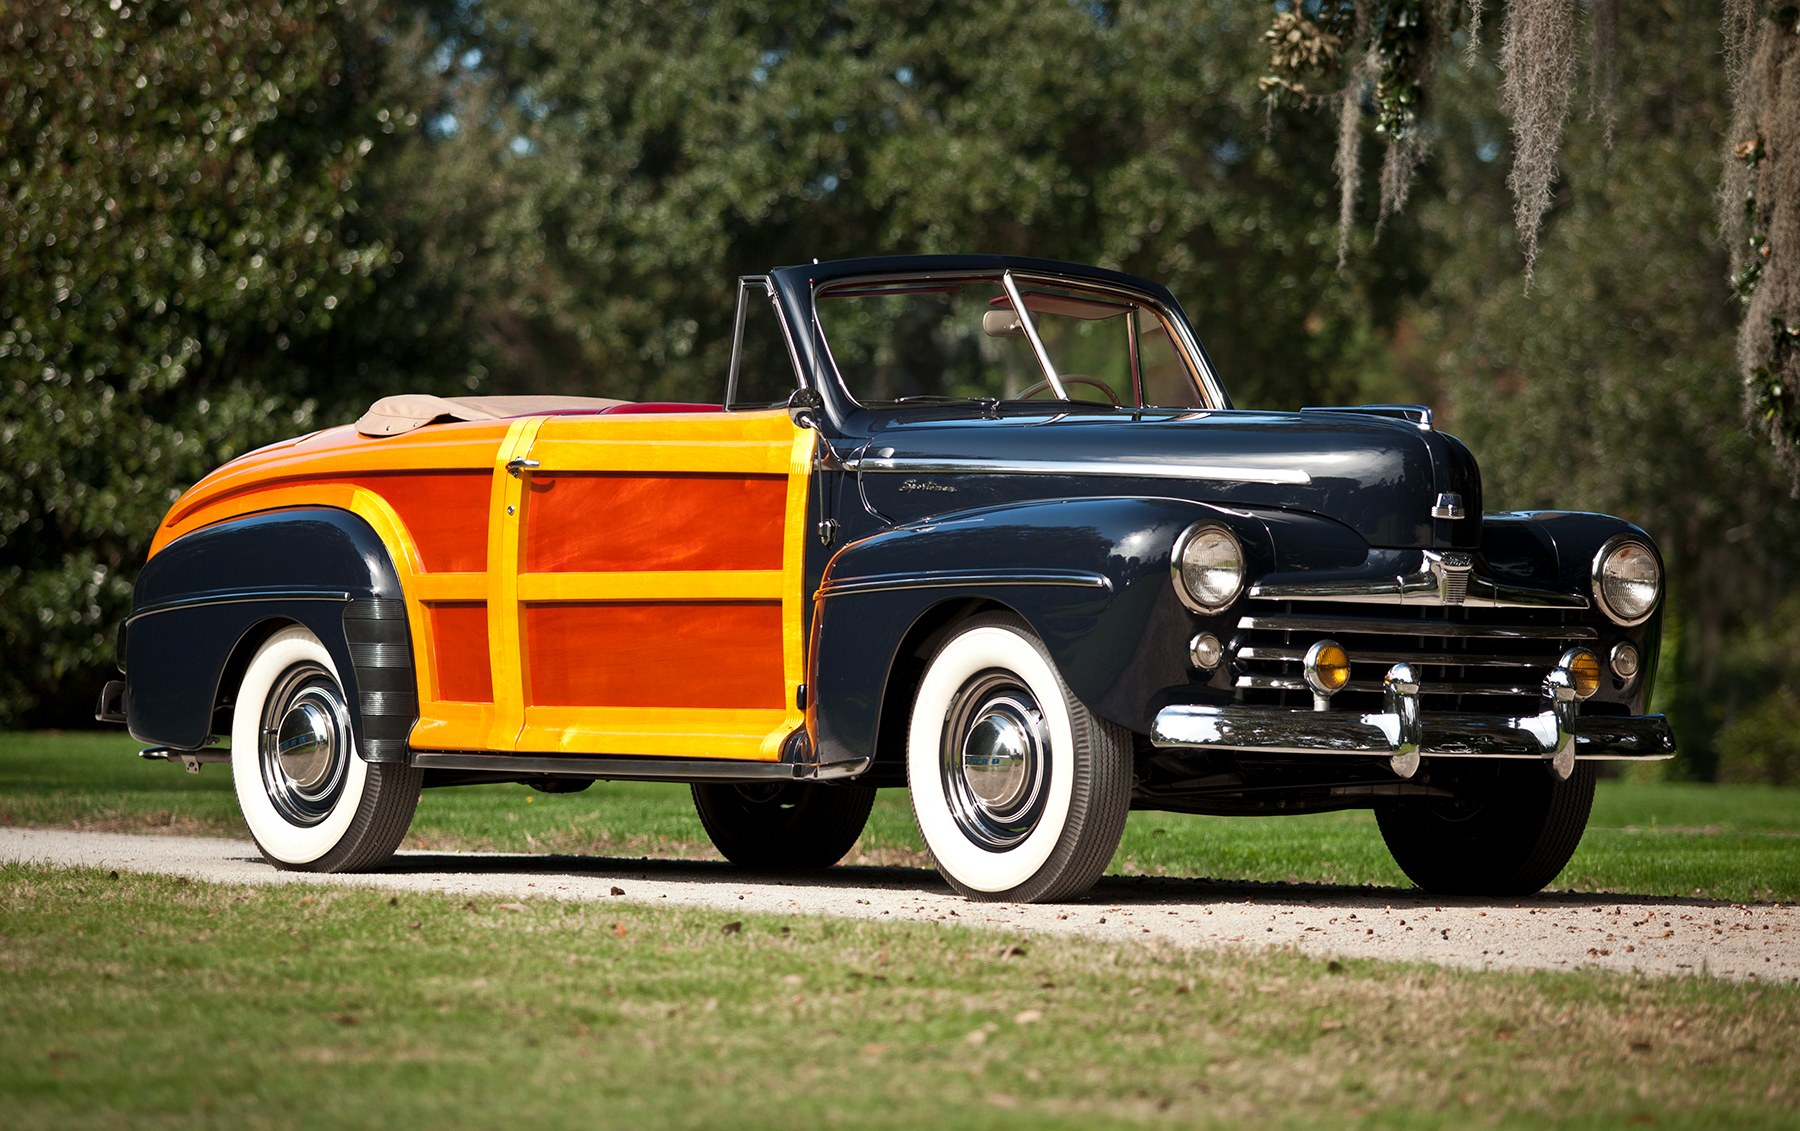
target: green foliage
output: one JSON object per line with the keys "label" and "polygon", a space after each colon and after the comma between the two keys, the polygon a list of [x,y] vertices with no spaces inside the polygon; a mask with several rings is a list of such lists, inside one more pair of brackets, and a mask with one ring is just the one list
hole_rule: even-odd
{"label": "green foliage", "polygon": [[428,262],[408,262],[420,242],[396,216],[410,212],[405,198],[370,191],[386,181],[420,127],[418,38],[398,35],[375,0],[224,0],[206,5],[18,0],[0,13],[0,441],[6,472],[0,482],[0,718],[80,719],[90,708],[150,535],[176,493],[219,462],[269,441],[337,420],[428,357],[448,379],[474,375]]}
{"label": "green foliage", "polygon": [[[1696,6],[1671,10],[1624,40],[1616,123],[1575,121],[1562,155],[1564,188],[1550,214],[1532,293],[1494,281],[1513,277],[1500,168],[1462,147],[1441,148],[1445,195],[1420,210],[1453,251],[1435,269],[1433,295],[1415,309],[1424,380],[1440,372],[1447,424],[1469,440],[1482,461],[1487,507],[1575,507],[1621,513],[1647,527],[1663,547],[1671,585],[1668,612],[1680,622],[1662,663],[1676,696],[1661,703],[1677,724],[1682,773],[1710,779],[1717,769],[1712,732],[1751,706],[1742,674],[1729,663],[1742,633],[1768,618],[1800,575],[1800,518],[1787,496],[1787,483],[1765,446],[1744,433],[1731,371],[1734,329],[1725,253],[1711,239],[1713,169],[1722,130],[1725,80],[1713,52],[1694,45],[1716,43],[1715,14]],[[1447,135],[1496,138],[1503,128],[1487,108],[1487,71],[1457,73],[1439,87]]]}
{"label": "green foliage", "polygon": [[928,251],[996,251],[1096,261],[1168,281],[1184,299],[1236,394],[1245,401],[1291,405],[1352,396],[1370,356],[1353,349],[1416,282],[1417,246],[1396,238],[1341,278],[1333,275],[1331,226],[1318,221],[1331,142],[1306,116],[1285,124],[1292,145],[1264,144],[1264,110],[1253,90],[1259,12],[1236,4],[1153,3],[1103,11],[1075,4],[815,3],[785,0],[643,6],[569,4],[557,0],[488,0],[454,36],[485,51],[483,67],[502,76],[473,118],[528,142],[510,169],[521,206],[494,229],[519,269],[513,311],[552,358],[574,360],[594,393],[717,398],[728,350],[732,276],[809,258]]}

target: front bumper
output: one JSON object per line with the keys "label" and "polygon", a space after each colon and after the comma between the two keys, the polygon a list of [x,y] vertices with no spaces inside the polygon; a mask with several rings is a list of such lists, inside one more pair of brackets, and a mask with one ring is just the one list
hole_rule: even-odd
{"label": "front bumper", "polygon": [[1545,763],[1558,778],[1567,779],[1578,760],[1661,760],[1675,754],[1675,739],[1663,715],[1580,717],[1571,674],[1559,666],[1545,678],[1543,709],[1535,715],[1516,717],[1469,714],[1422,715],[1420,686],[1409,664],[1396,664],[1385,676],[1385,711],[1369,713],[1294,710],[1237,706],[1172,705],[1157,713],[1150,735],[1155,746],[1167,748],[1192,748],[1266,754],[1387,756],[1397,775],[1410,779],[1417,771],[1421,758],[1501,758],[1536,760]]}

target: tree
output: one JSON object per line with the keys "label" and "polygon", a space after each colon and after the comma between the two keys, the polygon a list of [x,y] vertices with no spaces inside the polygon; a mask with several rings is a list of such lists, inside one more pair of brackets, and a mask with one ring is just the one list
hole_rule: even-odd
{"label": "tree", "polygon": [[1294,145],[1269,147],[1242,42],[1255,34],[1257,14],[1236,4],[1068,4],[759,0],[631,6],[536,0],[486,0],[452,36],[460,49],[480,52],[493,101],[467,107],[470,120],[516,138],[519,204],[494,242],[509,247],[519,275],[512,311],[558,372],[578,371],[593,391],[624,396],[718,397],[729,343],[732,276],[809,258],[917,251],[999,251],[1093,260],[1164,279],[1189,301],[1202,334],[1243,400],[1290,405],[1352,396],[1367,374],[1386,370],[1374,330],[1419,279],[1417,248],[1401,240],[1382,246],[1342,277],[1332,275],[1330,222],[1317,220],[1324,177],[1331,136],[1301,115],[1287,123]]}
{"label": "tree", "polygon": [[75,721],[89,713],[151,534],[176,493],[226,457],[346,417],[403,373],[430,368],[442,388],[480,377],[460,328],[445,319],[457,274],[431,254],[395,185],[430,104],[416,38],[372,0],[221,0],[205,5],[17,0],[0,15],[0,444],[7,465],[0,492],[0,721]]}
{"label": "tree", "polygon": [[[1752,680],[1747,657],[1774,657],[1777,631],[1759,628],[1800,580],[1800,513],[1787,502],[1788,482],[1771,451],[1743,428],[1737,389],[1720,375],[1730,372],[1737,326],[1727,276],[1729,255],[1713,236],[1718,139],[1726,129],[1728,78],[1718,64],[1716,12],[1666,3],[1636,34],[1619,42],[1613,114],[1576,115],[1559,150],[1559,175],[1531,290],[1494,284],[1517,269],[1503,120],[1490,98],[1500,63],[1460,54],[1434,87],[1431,126],[1437,137],[1472,141],[1434,146],[1431,189],[1412,205],[1421,226],[1438,238],[1430,292],[1409,305],[1401,323],[1410,385],[1437,400],[1442,424],[1466,437],[1481,458],[1487,506],[1498,508],[1574,506],[1622,513],[1649,528],[1665,552],[1670,586],[1659,702],[1678,725],[1682,773],[1709,778],[1747,762],[1741,719],[1768,717],[1795,694],[1792,670],[1768,667]],[[1739,739],[1713,741],[1722,727]]]}
{"label": "tree", "polygon": [[[1723,48],[1733,107],[1720,192],[1721,232],[1730,251],[1733,286],[1743,307],[1736,351],[1746,417],[1767,437],[1800,493],[1800,6],[1788,0],[1726,0]],[[1404,207],[1415,168],[1430,147],[1427,105],[1445,73],[1477,62],[1484,15],[1484,0],[1281,0],[1265,37],[1272,54],[1262,85],[1275,98],[1310,104],[1335,104],[1339,117],[1340,246],[1346,248],[1361,181],[1358,157],[1365,122],[1385,143],[1378,225]],[[1619,0],[1507,0],[1501,11],[1499,85],[1513,143],[1510,183],[1527,291],[1534,280],[1544,219],[1555,203],[1563,139],[1584,61],[1588,75],[1589,117],[1604,121],[1608,146],[1617,117]],[[1638,25],[1647,36],[1672,22],[1692,27],[1693,5],[1664,3]],[[1464,41],[1461,59],[1447,49],[1456,35]]]}

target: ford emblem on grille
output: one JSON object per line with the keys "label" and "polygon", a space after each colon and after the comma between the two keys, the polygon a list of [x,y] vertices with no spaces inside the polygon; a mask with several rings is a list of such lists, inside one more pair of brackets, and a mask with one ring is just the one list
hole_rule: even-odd
{"label": "ford emblem on grille", "polygon": [[1439,599],[1445,606],[1459,606],[1464,602],[1472,569],[1472,558],[1466,553],[1435,553],[1427,551],[1426,558],[1431,572],[1437,583]]}

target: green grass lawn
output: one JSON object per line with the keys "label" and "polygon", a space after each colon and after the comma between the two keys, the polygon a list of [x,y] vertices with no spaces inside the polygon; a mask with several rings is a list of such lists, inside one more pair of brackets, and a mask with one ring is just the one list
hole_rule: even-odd
{"label": "green grass lawn", "polygon": [[[1800,790],[1604,781],[1582,847],[1554,886],[1583,891],[1655,896],[1700,896],[1743,901],[1800,899]],[[0,824],[244,836],[227,768],[215,766],[191,776],[172,765],[139,761],[132,740],[116,733],[0,734]],[[714,856],[683,786],[600,782],[581,794],[547,796],[518,785],[428,790],[419,805],[408,846],[612,856]],[[1115,872],[1259,881],[1407,886],[1367,811],[1280,818],[1214,818],[1162,813],[1134,813],[1112,867]],[[902,790],[884,791],[850,862],[928,867]]]}
{"label": "green grass lawn", "polygon": [[1473,973],[1397,964],[1020,936],[940,925],[743,916],[662,906],[483,900],[322,888],[239,888],[128,874],[0,864],[0,1122],[10,1130],[133,1127],[500,1127],[1031,1127],[1356,1126],[1791,1127],[1800,1101],[1800,988],[1610,975]]}

